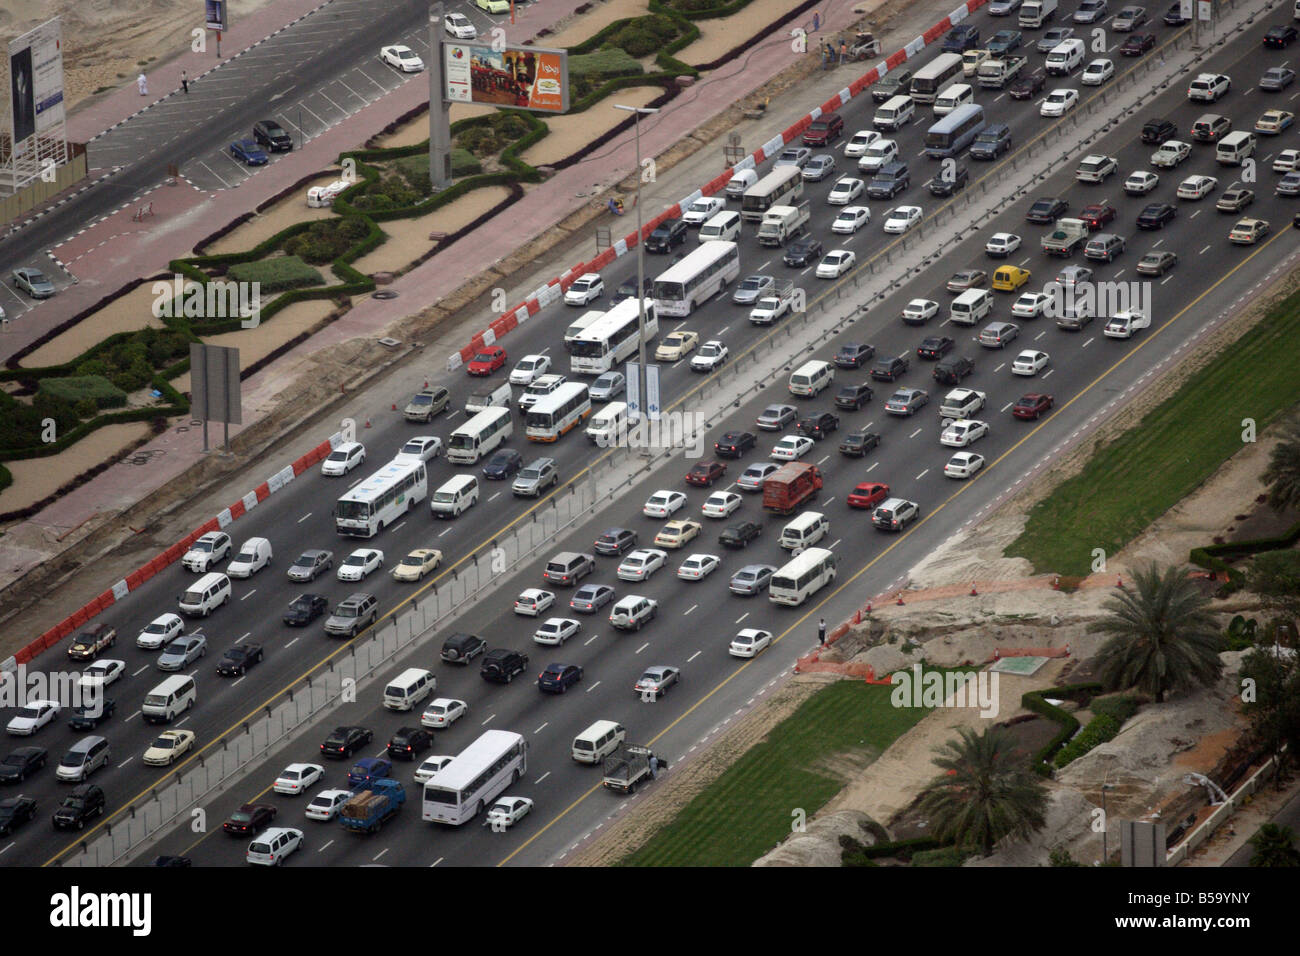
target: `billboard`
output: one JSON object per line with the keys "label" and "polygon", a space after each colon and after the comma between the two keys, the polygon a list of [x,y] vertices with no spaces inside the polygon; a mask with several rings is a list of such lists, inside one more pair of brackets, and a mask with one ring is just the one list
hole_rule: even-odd
{"label": "billboard", "polygon": [[205,8],[205,24],[207,29],[224,32],[229,30],[228,19],[228,7],[227,0],[204,0]]}
{"label": "billboard", "polygon": [[62,57],[61,50],[61,22],[54,18],[14,40],[9,44],[11,127],[14,153],[23,152],[23,142],[63,123],[65,118]]}
{"label": "billboard", "polygon": [[569,109],[569,89],[566,51],[510,46],[500,51],[493,50],[490,46],[446,40],[443,44],[444,80],[445,99],[454,102],[499,106],[562,114]]}

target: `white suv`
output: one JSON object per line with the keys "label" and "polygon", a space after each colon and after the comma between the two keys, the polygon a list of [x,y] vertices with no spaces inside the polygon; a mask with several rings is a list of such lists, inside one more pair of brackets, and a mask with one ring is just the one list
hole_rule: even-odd
{"label": "white suv", "polygon": [[899,498],[889,498],[876,508],[872,515],[873,524],[879,529],[900,531],[904,529],[906,525],[920,516],[919,506],[914,502]]}
{"label": "white suv", "polygon": [[193,542],[182,558],[182,563],[185,568],[193,572],[206,573],[214,563],[228,557],[231,549],[231,538],[223,532],[208,532]]}
{"label": "white suv", "polygon": [[657,600],[637,595],[629,595],[618,601],[612,608],[608,621],[615,627],[626,630],[638,630],[657,615]]}
{"label": "white suv", "polygon": [[1229,91],[1231,81],[1228,75],[1201,73],[1191,83],[1188,89],[1187,96],[1189,100],[1209,102],[1215,102]]}
{"label": "white suv", "polygon": [[271,827],[250,842],[246,855],[246,863],[266,866],[279,865],[284,859],[302,846],[303,834],[301,830],[284,827]]}

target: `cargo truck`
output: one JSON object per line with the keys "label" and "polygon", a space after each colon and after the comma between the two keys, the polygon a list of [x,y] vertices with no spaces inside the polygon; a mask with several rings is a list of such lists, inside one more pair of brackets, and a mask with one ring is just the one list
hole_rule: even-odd
{"label": "cargo truck", "polygon": [[338,816],[344,827],[357,832],[372,834],[378,831],[387,821],[398,813],[406,798],[405,788],[399,781],[389,778],[373,780],[368,788],[354,795],[340,808]]}
{"label": "cargo truck", "polygon": [[1054,20],[1058,5],[1058,0],[1025,0],[1020,9],[1018,16],[1018,25],[1022,28],[1041,28],[1048,20]]}
{"label": "cargo truck", "polygon": [[801,233],[810,220],[810,201],[804,201],[796,206],[780,205],[772,207],[763,214],[758,233],[758,240],[761,245],[770,246],[783,246],[785,242]]}
{"label": "cargo truck", "polygon": [[784,515],[791,514],[823,488],[823,477],[815,465],[804,462],[790,462],[781,467],[763,482],[763,508]]}
{"label": "cargo truck", "polygon": [[667,770],[667,763],[657,756],[646,746],[625,744],[604,759],[602,764],[603,784],[606,788],[624,793],[632,793],[640,783],[653,777],[651,766],[652,757],[656,762],[656,770]]}
{"label": "cargo truck", "polygon": [[1027,61],[1027,56],[1006,56],[1002,57],[986,59],[979,67],[977,72],[978,82],[981,87],[1003,88],[1021,73]]}
{"label": "cargo truck", "polygon": [[1089,234],[1089,227],[1082,219],[1062,218],[1055,223],[1054,231],[1043,238],[1041,244],[1042,250],[1045,254],[1063,257],[1070,257],[1077,246],[1087,241]]}

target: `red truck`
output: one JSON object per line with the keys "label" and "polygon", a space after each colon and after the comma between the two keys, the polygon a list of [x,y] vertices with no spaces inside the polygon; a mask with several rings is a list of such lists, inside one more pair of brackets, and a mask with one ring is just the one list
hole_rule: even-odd
{"label": "red truck", "polygon": [[823,488],[823,478],[817,466],[803,462],[790,462],[778,469],[763,484],[763,509],[786,515],[791,514]]}

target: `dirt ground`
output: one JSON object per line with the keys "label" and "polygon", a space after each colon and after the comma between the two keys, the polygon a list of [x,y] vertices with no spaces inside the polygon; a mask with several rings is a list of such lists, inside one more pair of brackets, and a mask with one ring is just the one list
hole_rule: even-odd
{"label": "dirt ground", "polygon": [[[613,109],[608,99],[580,113],[563,116],[546,116],[545,121],[550,129],[550,134],[523,153],[521,158],[527,163],[536,167],[548,165],[569,156],[583,143],[591,142],[627,118],[627,113]],[[639,107],[644,106],[662,94],[662,89],[658,85],[618,90],[617,103]],[[590,163],[598,159],[598,154],[586,157],[585,162]]]}
{"label": "dirt ground", "polygon": [[573,16],[559,24],[559,31],[540,40],[538,45],[549,48],[560,48],[574,45],[585,40],[617,20],[630,17],[644,16],[650,12],[647,0],[607,0],[593,5],[592,9],[580,16]]}
{"label": "dirt ground", "polygon": [[325,185],[339,178],[337,170],[312,180],[297,193],[289,195],[209,245],[204,250],[204,254],[213,255],[244,251],[250,249],[289,226],[301,221],[326,219],[335,215],[329,207],[307,207],[306,202],[306,191],[313,186]]}
{"label": "dirt ground", "polygon": [[68,362],[84,352],[94,343],[115,333],[138,330],[148,327],[163,328],[163,322],[153,315],[152,307],[154,296],[150,283],[145,283],[50,341],[23,359],[20,364],[26,368],[39,368]]}
{"label": "dirt ground", "polygon": [[447,206],[420,217],[391,220],[382,223],[381,227],[390,238],[377,248],[354,262],[353,267],[366,275],[381,271],[397,271],[409,265],[433,247],[434,243],[428,236],[435,231],[450,233],[461,228],[510,196],[510,191],[503,186],[474,190]]}
{"label": "dirt ground", "polygon": [[87,463],[105,461],[123,454],[125,450],[149,434],[150,430],[148,423],[128,423],[99,428],[67,450],[54,456],[5,463],[13,476],[13,484],[4,491],[4,504],[7,509],[18,510],[42,500],[86,469]]}

